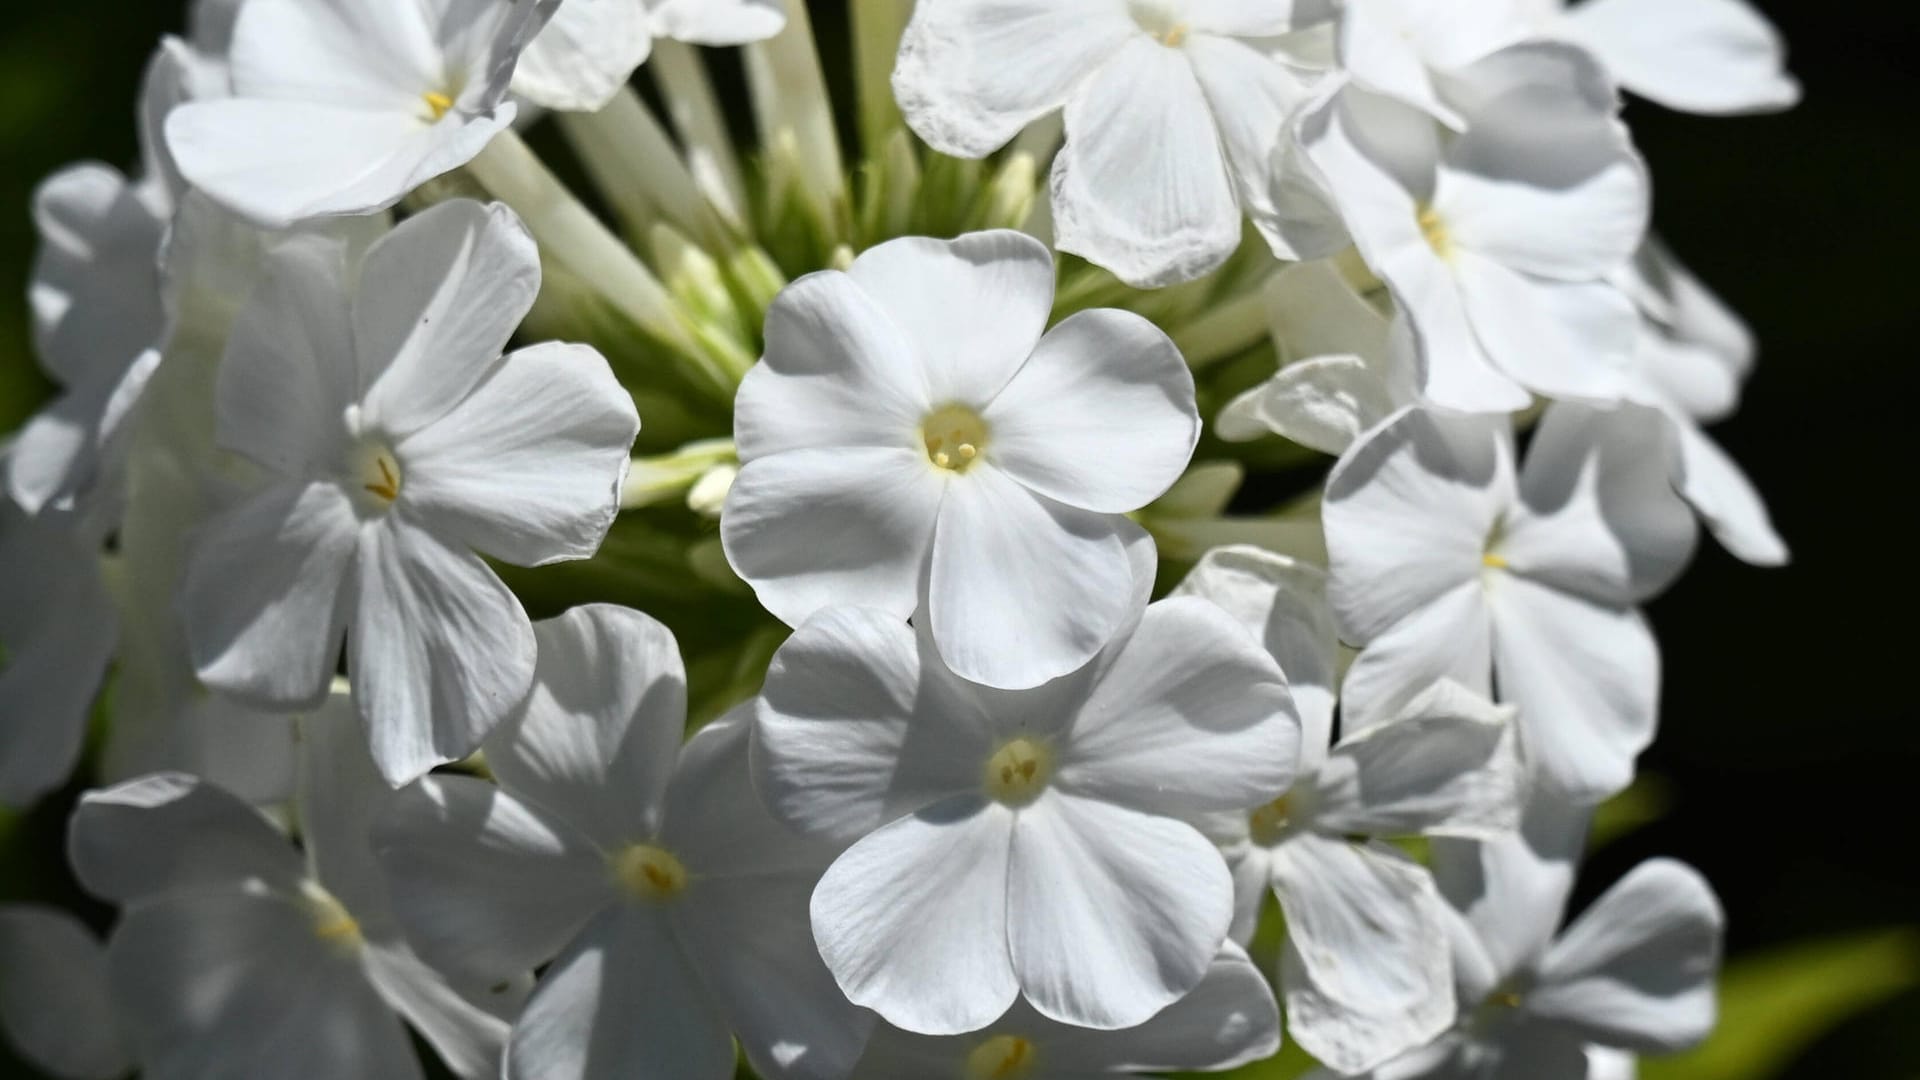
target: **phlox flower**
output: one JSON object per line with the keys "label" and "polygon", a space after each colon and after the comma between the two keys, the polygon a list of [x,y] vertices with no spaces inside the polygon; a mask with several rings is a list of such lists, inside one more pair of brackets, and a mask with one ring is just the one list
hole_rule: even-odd
{"label": "phlox flower", "polygon": [[[63,784],[78,762],[93,702],[117,643],[117,620],[92,541],[74,531],[70,516],[50,513],[33,518],[0,495],[0,590],[0,806],[25,807]],[[0,447],[0,468],[5,466],[9,451]]]}
{"label": "phlox flower", "polygon": [[227,208],[266,227],[282,227],[308,217],[366,213],[392,206],[421,183],[470,162],[516,115],[507,94],[519,53],[550,17],[559,0],[246,0],[234,21],[229,57],[232,98],[182,104],[166,118],[166,140],[185,178]]}
{"label": "phlox flower", "polygon": [[1786,45],[1776,28],[1746,0],[1579,0],[1522,0],[1541,32],[1568,39],[1595,54],[1625,89],[1666,107],[1688,112],[1716,115],[1775,111],[1793,107],[1802,96],[1798,82],[1784,70]]}
{"label": "phlox flower", "polygon": [[1337,645],[1323,570],[1257,549],[1231,546],[1207,554],[1175,593],[1210,599],[1232,613],[1274,655],[1288,675],[1305,732],[1299,778],[1279,799],[1238,813],[1211,815],[1201,823],[1227,855],[1236,883],[1235,939],[1251,940],[1264,897],[1271,891],[1285,915],[1288,934],[1280,969],[1290,1033],[1315,1058],[1345,1073],[1361,1072],[1429,1042],[1455,1021],[1453,975],[1445,942],[1446,908],[1427,870],[1382,840],[1424,835],[1497,836],[1518,827],[1521,792],[1511,730],[1512,712],[1445,680],[1422,692],[1386,721],[1347,735],[1332,746]]}
{"label": "phlox flower", "polygon": [[24,1060],[61,1080],[118,1080],[132,1070],[111,1001],[104,948],[91,931],[72,915],[60,909],[27,904],[0,904],[0,1032]]}
{"label": "phlox flower", "polygon": [[1275,169],[1283,126],[1319,76],[1310,31],[1293,37],[1289,32],[1324,19],[1324,3],[1267,0],[921,0],[903,39],[892,85],[909,125],[936,150],[961,157],[984,158],[1034,120],[1063,109],[1066,139],[1052,172],[1053,223],[1058,248],[1084,256],[1136,287],[1152,287],[1195,278],[1220,266],[1241,242],[1243,215],[1252,214],[1280,255],[1300,257],[1285,232],[1272,227],[1276,191],[1286,189]]}
{"label": "phlox flower", "polygon": [[805,623],[774,657],[759,707],[755,746],[759,790],[778,818],[812,833],[855,842],[829,869],[811,899],[814,938],[844,992],[897,1027],[920,1034],[952,1035],[984,1029],[1022,998],[1040,1015],[1064,1024],[1111,1030],[1138,1026],[1199,985],[1228,930],[1233,914],[1232,880],[1218,850],[1182,817],[1264,803],[1286,789],[1293,776],[1300,733],[1283,677],[1274,663],[1229,617],[1207,602],[1186,598],[1155,604],[1085,669],[1031,691],[998,691],[963,681],[943,666],[928,640],[884,610],[832,607]]}
{"label": "phlox flower", "polygon": [[298,811],[304,854],[254,808],[222,789],[181,773],[156,774],[85,795],[70,821],[69,858],[80,881],[91,893],[124,908],[108,946],[107,963],[115,1010],[133,1056],[152,1080],[248,1080],[268,1076],[290,1080],[404,1080],[423,1076],[406,1030],[410,1024],[464,1080],[493,1076],[524,982],[453,985],[426,967],[400,939],[368,841],[371,819],[389,792],[375,770],[344,697],[302,721],[303,747]]}
{"label": "phlox flower", "polygon": [[261,489],[213,518],[197,535],[181,587],[180,607],[194,664],[205,683],[254,703],[285,708],[315,705],[324,696],[345,637],[356,702],[383,774],[397,785],[467,753],[525,696],[534,668],[534,636],[522,606],[475,550],[521,566],[592,556],[617,512],[617,493],[639,423],[631,401],[596,351],[554,343],[499,356],[539,290],[539,259],[532,240],[506,208],[455,200],[413,218],[373,245],[356,274],[348,268],[345,243],[320,236],[294,236],[276,248],[228,343],[217,386],[219,441],[265,470]]}
{"label": "phlox flower", "polygon": [[540,106],[565,110],[593,110],[605,106],[648,58],[656,37],[708,46],[740,45],[769,38],[785,27],[786,15],[782,0],[566,0],[521,55],[511,88]]}
{"label": "phlox flower", "polygon": [[1645,235],[1650,203],[1647,173],[1617,117],[1618,99],[1601,68],[1575,48],[1537,42],[1502,49],[1461,70],[1450,83],[1450,98],[1466,128],[1452,133],[1417,109],[1349,84],[1303,113],[1296,136],[1368,266],[1386,284],[1414,334],[1422,393],[1437,405],[1465,411],[1513,411],[1527,406],[1530,394],[1609,401],[1620,398],[1619,372],[1631,350],[1635,323],[1631,302],[1607,279],[1624,266]]}
{"label": "phlox flower", "polygon": [[1451,934],[1462,1022],[1435,1044],[1374,1070],[1367,1080],[1602,1080],[1633,1075],[1631,1053],[1673,1053],[1700,1043],[1713,1028],[1717,1012],[1715,996],[1725,917],[1710,887],[1696,871],[1670,859],[1653,859],[1639,865],[1557,934],[1573,881],[1569,842],[1585,824],[1585,814],[1539,826],[1530,811],[1527,833],[1489,842],[1438,841],[1435,848],[1436,871],[1447,898],[1459,909]]}
{"label": "phlox flower", "polygon": [[686,678],[672,634],[644,614],[597,604],[540,624],[540,673],[527,703],[488,743],[488,760],[500,787],[470,778],[435,775],[404,791],[375,831],[398,913],[425,958],[483,983],[551,961],[512,1033],[505,1074],[510,1080],[609,1078],[720,1080],[735,1075],[734,1033],[762,1077],[843,1078],[863,1047],[872,1019],[843,1000],[817,955],[807,925],[807,897],[835,849],[791,833],[768,817],[749,784],[749,725],[740,714],[707,726],[682,748]]}
{"label": "phlox flower", "polygon": [[1271,1056],[1280,1046],[1280,1020],[1277,1006],[1264,977],[1238,946],[1228,943],[1214,959],[1202,981],[1192,991],[1138,1027],[1112,1031],[1077,1028],[1045,1018],[1020,1001],[997,1021],[979,1032],[950,1036],[915,1035],[885,1026],[878,1030],[850,1080],[983,1080],[1090,1080],[1095,1077],[1178,1070],[1226,1070]]}
{"label": "phlox flower", "polygon": [[1113,310],[1082,311],[1046,332],[1053,295],[1053,263],[1046,246],[1020,233],[994,230],[945,241],[911,237],[865,251],[847,271],[810,274],[783,291],[768,313],[765,358],[745,376],[736,401],[735,431],[742,467],[728,495],[720,529],[730,563],[776,616],[796,627],[829,603],[862,606],[925,622],[945,663],[967,679],[1004,688],[1032,687],[1083,665],[1120,627],[1133,586],[1123,515],[1153,501],[1180,477],[1199,435],[1192,376],[1168,337],[1140,316]]}
{"label": "phlox flower", "polygon": [[1697,533],[1694,518],[1672,489],[1667,464],[1668,425],[1657,411],[1629,404],[1607,412],[1565,403],[1549,407],[1534,434],[1523,471],[1516,469],[1509,422],[1412,408],[1355,442],[1330,475],[1323,510],[1331,569],[1329,592],[1343,640],[1365,647],[1342,684],[1347,727],[1368,726],[1444,677],[1517,707],[1522,751],[1531,775],[1561,797],[1591,804],[1622,788],[1631,780],[1633,760],[1653,736],[1660,676],[1659,648],[1636,605],[1665,589],[1690,559]]}

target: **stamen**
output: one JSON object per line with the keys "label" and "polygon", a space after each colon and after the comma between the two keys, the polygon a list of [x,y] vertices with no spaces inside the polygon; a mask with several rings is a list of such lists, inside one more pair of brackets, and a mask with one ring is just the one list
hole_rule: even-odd
{"label": "stamen", "polygon": [[1005,743],[987,761],[985,769],[985,786],[989,795],[1001,803],[1012,806],[1022,806],[1030,803],[1039,796],[1050,779],[1052,768],[1051,752],[1044,743],[1021,736]]}
{"label": "stamen", "polygon": [[662,901],[671,899],[683,892],[687,885],[688,873],[678,858],[667,850],[650,844],[634,844],[610,857],[609,865],[616,882],[635,900]]}
{"label": "stamen", "polygon": [[1488,552],[1483,555],[1482,561],[1485,568],[1499,570],[1509,569],[1509,562],[1505,556],[1492,552]]}
{"label": "stamen", "polygon": [[1035,1060],[1035,1046],[1031,1041],[1016,1035],[999,1035],[990,1038],[978,1045],[968,1056],[965,1073],[967,1080],[1019,1080],[1032,1074]]}
{"label": "stamen", "polygon": [[340,901],[317,884],[309,882],[303,888],[303,898],[311,915],[313,932],[321,941],[347,952],[357,951],[364,942],[361,926]]}
{"label": "stamen", "polygon": [[978,413],[965,405],[951,404],[939,408],[928,414],[921,424],[921,435],[930,462],[940,469],[963,473],[981,457],[988,438],[988,425]]}
{"label": "stamen", "polygon": [[1280,842],[1286,831],[1292,813],[1291,796],[1283,796],[1249,813],[1249,830],[1254,843],[1263,847],[1270,847]]}
{"label": "stamen", "polygon": [[444,93],[436,91],[431,91],[424,94],[424,99],[431,113],[432,121],[437,122],[445,117],[455,104],[453,98]]}
{"label": "stamen", "polygon": [[1448,225],[1436,209],[1429,204],[1423,204],[1418,208],[1417,220],[1423,235],[1432,250],[1443,259],[1451,259],[1454,249]]}
{"label": "stamen", "polygon": [[399,489],[399,480],[396,465],[389,461],[388,457],[383,453],[376,455],[373,463],[379,474],[378,479],[364,485],[364,489],[389,503],[398,499]]}

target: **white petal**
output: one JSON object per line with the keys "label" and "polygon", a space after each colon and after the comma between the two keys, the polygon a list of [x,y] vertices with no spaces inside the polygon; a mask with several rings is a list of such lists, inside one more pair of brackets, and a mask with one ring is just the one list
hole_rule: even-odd
{"label": "white petal", "polygon": [[1534,798],[1526,809],[1521,833],[1476,841],[1439,837],[1432,842],[1434,876],[1445,899],[1463,916],[1449,932],[1455,935],[1456,975],[1466,995],[1477,1000],[1514,975],[1534,970],[1564,918],[1592,812],[1552,798]]}
{"label": "white petal", "polygon": [[762,604],[783,621],[796,626],[829,605],[854,605],[886,610],[904,621],[915,609],[947,485],[921,449],[821,448],[787,452],[747,462],[731,487],[721,521],[721,536],[730,565],[754,587]]}
{"label": "white petal", "polygon": [[1581,1027],[1592,1041],[1645,1053],[1670,1053],[1699,1044],[1713,1029],[1717,1015],[1715,995],[1726,916],[1708,884],[1695,870],[1670,860],[1656,859],[1641,864],[1593,904],[1550,949],[1539,969],[1540,984],[1526,997],[1529,1012]]}
{"label": "white petal", "polygon": [[180,606],[195,666],[203,682],[247,700],[282,707],[311,707],[324,698],[352,601],[345,589],[355,558],[358,525],[348,497],[334,484],[317,482],[273,487],[211,520],[196,536],[182,580]]}
{"label": "white petal", "polygon": [[656,832],[686,722],[686,673],[672,631],[646,614],[615,605],[590,603],[534,625],[538,659],[533,689],[521,706],[487,741],[488,763],[503,789],[557,816],[608,851]]}
{"label": "white petal", "polygon": [[829,608],[803,625],[772,658],[757,711],[756,782],[771,812],[792,827],[849,841],[950,795],[976,790],[993,747],[993,734],[982,715],[926,665],[912,629],[884,612],[848,607]]}
{"label": "white petal", "polygon": [[1041,1052],[1050,1060],[1066,1062],[1095,1074],[1229,1069],[1269,1057],[1280,1048],[1280,1014],[1265,977],[1238,946],[1228,944],[1214,957],[1203,980],[1188,994],[1140,1026],[1106,1033],[1066,1028],[1046,1040]]}
{"label": "white petal", "polygon": [[[917,344],[888,311],[849,274],[825,270],[799,278],[776,297],[766,316],[764,358],[745,375],[735,401],[735,438],[744,463],[787,451],[823,447],[885,447],[925,452],[917,432],[923,416],[937,404],[923,366],[915,362]],[[925,273],[922,267],[897,273]]]}
{"label": "white petal", "polygon": [[389,883],[393,907],[409,941],[424,959],[438,968],[479,983],[493,983],[527,971],[553,958],[598,909],[617,900],[603,856],[580,834],[481,780],[456,776],[428,776],[397,794],[373,831],[373,842]]}
{"label": "white petal", "polygon": [[82,884],[94,895],[123,903],[172,891],[256,881],[277,889],[296,891],[305,868],[286,838],[255,809],[221,789],[196,778],[175,774],[159,774],[84,795],[68,825],[68,858]]}
{"label": "white petal", "polygon": [[892,86],[903,113],[916,133],[939,151],[960,157],[981,158],[1008,142],[1029,123],[1055,110],[1129,39],[1142,33],[1121,5],[1104,0],[1017,0],[989,5],[945,0],[917,5],[902,41]]}
{"label": "white petal", "polygon": [[0,1027],[16,1052],[33,1065],[66,1080],[115,1080],[132,1070],[128,1052],[120,1036],[110,998],[104,950],[99,941],[73,916],[54,908],[11,904],[0,906]]}
{"label": "white petal", "polygon": [[363,935],[371,941],[398,937],[388,902],[387,887],[375,859],[371,836],[373,821],[382,814],[392,793],[371,758],[365,733],[346,692],[338,689],[320,709],[297,720],[298,774],[293,814],[300,827],[310,875],[360,922]]}
{"label": "white petal", "polygon": [[1288,951],[1283,976],[1290,1032],[1305,1050],[1343,1073],[1361,1073],[1435,1038],[1455,1020],[1456,1002],[1442,916],[1444,906],[1428,872],[1383,844],[1364,847],[1341,839],[1299,834],[1286,840],[1274,854],[1275,887],[1288,921]]}
{"label": "white petal", "polygon": [[218,374],[216,408],[220,445],[290,478],[302,478],[333,467],[345,450],[344,409],[359,398],[354,371],[347,254],[343,244],[320,235],[295,235],[276,248],[260,269],[262,275],[235,321]]}
{"label": "white petal", "polygon": [[1056,782],[1065,790],[1139,810],[1168,814],[1241,809],[1271,801],[1293,784],[1301,729],[1283,676],[1273,658],[1216,605],[1199,598],[1175,598],[1150,606],[1136,631],[1109,660],[1061,743]]}
{"label": "white petal", "polygon": [[1513,493],[1511,440],[1505,421],[1454,416],[1425,410],[1411,410],[1378,429],[1350,449],[1330,474],[1323,512],[1331,563],[1330,597],[1347,641],[1368,644],[1410,613],[1426,607],[1453,590],[1478,579],[1487,544]]}
{"label": "white petal", "polygon": [[1478,343],[1499,369],[1527,388],[1545,396],[1596,401],[1617,400],[1624,391],[1623,367],[1631,352],[1635,320],[1630,302],[1611,285],[1555,283],[1527,276],[1470,250],[1459,250],[1453,254],[1454,274]]}
{"label": "white petal", "polygon": [[1675,425],[1683,475],[1680,481],[1680,492],[1704,519],[1720,543],[1742,560],[1761,567],[1783,565],[1789,560],[1788,548],[1774,526],[1762,498],[1754,484],[1719,444],[1691,425]]}
{"label": "white petal", "polygon": [[1222,409],[1215,422],[1215,433],[1229,441],[1251,441],[1274,433],[1321,452],[1339,456],[1363,433],[1392,413],[1396,405],[1381,378],[1362,357],[1351,355],[1315,357],[1287,365],[1266,382],[1240,395]]}
{"label": "white petal", "polygon": [[445,16],[448,23],[467,13],[444,1],[401,8],[364,0],[323,0],[320,4],[298,0],[268,0],[246,4],[233,29],[232,56],[238,95],[332,101],[373,108],[408,104],[441,75],[435,15]]}
{"label": "white petal", "polygon": [[30,292],[35,352],[46,371],[65,386],[86,382],[102,369],[122,365],[156,343],[165,323],[156,268],[164,220],[120,171],[99,163],[81,163],[61,169],[41,183],[34,193],[32,211],[41,246],[34,262]]}
{"label": "white petal", "polygon": [[1067,141],[1055,162],[1051,183],[1057,247],[1084,256],[1135,287],[1152,287],[1195,278],[1219,266],[1239,246],[1241,213],[1226,166],[1225,152],[1209,104],[1184,53],[1142,34],[1131,39],[1065,106]]}
{"label": "white petal", "polygon": [[1357,731],[1388,721],[1438,680],[1447,678],[1483,695],[1492,694],[1492,624],[1483,586],[1478,581],[1457,587],[1401,621],[1375,639],[1354,659],[1341,686],[1342,719],[1347,732]]}
{"label": "white petal", "polygon": [[815,941],[841,989],[853,1003],[872,1009],[895,1026],[925,1034],[955,1034],[981,1029],[1007,1010],[1020,991],[1008,949],[1009,863],[1015,815],[1006,808],[970,795],[951,798],[875,831],[848,850],[828,871],[813,894],[811,909]]}
{"label": "white petal", "polygon": [[1012,831],[1011,870],[1006,883],[1008,938],[1021,992],[1040,1014],[1062,1023],[1105,1030],[1139,1026],[1198,986],[1226,936],[1233,917],[1233,881],[1217,849],[1188,824],[1061,792],[1051,792],[1019,811]]}
{"label": "white petal", "polygon": [[248,1080],[267,1075],[295,1080],[335,1080],[343,1076],[416,1079],[421,1073],[403,1026],[365,978],[357,957],[330,944],[316,934],[311,914],[296,901],[236,891],[188,893],[131,908],[124,915],[109,945],[109,962],[117,1006],[146,1078],[153,1080]]}
{"label": "white petal", "polygon": [[786,22],[786,13],[781,0],[660,0],[649,5],[656,33],[676,40],[696,44],[714,46],[738,45],[767,39],[780,32]]}
{"label": "white petal", "polygon": [[847,273],[895,325],[909,344],[932,405],[956,403],[983,410],[1033,352],[1050,318],[1055,269],[1049,248],[1028,235],[1009,229],[966,234],[951,241],[911,237],[886,242],[861,253]]}
{"label": "white petal", "polygon": [[1362,4],[1342,7],[1338,30],[1340,66],[1359,84],[1373,92],[1395,98],[1455,128],[1465,127],[1463,119],[1440,99],[1421,38],[1438,34],[1448,20],[1421,17],[1402,4]]}
{"label": "white petal", "polygon": [[1472,835],[1513,830],[1519,823],[1522,784],[1512,722],[1514,709],[1497,707],[1480,695],[1444,680],[1409,702],[1397,717],[1344,738],[1314,778],[1313,828],[1328,833],[1394,837],[1430,832]]}
{"label": "white petal", "polygon": [[1326,595],[1327,575],[1321,568],[1251,546],[1230,546],[1209,551],[1174,591],[1173,596],[1199,596],[1212,602],[1237,619],[1280,665],[1302,724],[1301,770],[1316,768],[1324,758],[1332,733],[1338,659],[1338,645],[1333,614]]}
{"label": "white petal", "polygon": [[699,982],[699,976],[680,950],[661,911],[644,906],[612,906],[595,919],[545,974],[513,1032],[505,1076],[510,1080],[599,1080],[622,1077],[668,1080],[724,1080],[732,1074],[735,1058],[728,1031]]}
{"label": "white petal", "polygon": [[1670,423],[1656,411],[1631,404],[1603,412],[1564,402],[1549,409],[1542,418],[1521,475],[1521,503],[1507,523],[1498,550],[1513,573],[1601,603],[1628,604],[1654,597],[1676,579],[1691,559],[1697,536],[1696,520],[1673,490],[1669,465],[1673,435]]}
{"label": "white petal", "polygon": [[396,512],[364,531],[360,539],[358,604],[349,644],[354,696],[382,773],[396,787],[441,764],[465,757],[524,698],[534,674],[536,645],[529,620],[517,599],[478,556],[452,547]]}
{"label": "white petal", "polygon": [[1007,689],[1030,688],[1081,667],[1109,642],[1125,616],[1134,578],[1118,529],[1109,517],[1072,508],[1032,492],[987,461],[950,480],[934,538],[926,605],[934,638],[947,665],[964,678]]}
{"label": "white petal", "polygon": [[619,490],[640,423],[629,395],[615,379],[604,358],[590,346],[555,344],[532,347],[512,354],[450,412],[394,448],[402,476],[400,499],[411,513],[475,549],[515,565],[534,566],[594,555],[619,511]]}
{"label": "white petal", "polygon": [[[1196,30],[1184,46],[1213,116],[1239,204],[1257,220],[1275,215],[1276,163],[1284,160],[1278,152],[1292,118],[1307,99],[1312,88],[1309,74],[1290,65],[1277,49],[1200,30],[1202,13],[1188,12]],[[1273,6],[1248,2],[1247,9]]]}
{"label": "white petal", "polygon": [[1793,107],[1800,100],[1800,84],[1783,70],[1785,45],[1778,31],[1754,8],[1737,0],[1601,0],[1580,5],[1571,12],[1567,30],[1582,45],[1593,50],[1621,82],[1632,91],[1671,108],[1709,114],[1769,111]]}
{"label": "white petal", "polygon": [[1102,513],[1133,512],[1162,495],[1184,471],[1200,435],[1191,373],[1171,339],[1144,318],[1118,309],[1076,313],[1051,330],[982,415],[990,431],[985,457],[1032,491],[1070,506]]}
{"label": "white petal", "polygon": [[[436,971],[430,968],[403,945],[370,943],[362,958],[366,974],[388,1005],[407,1021],[436,1052],[454,1074],[466,1080],[492,1080],[498,1076],[510,1028],[509,1020],[479,1007],[461,995]],[[495,985],[496,1012],[510,1014],[516,1003],[513,986]]]}
{"label": "white petal", "polygon": [[521,55],[512,80],[515,92],[546,108],[573,111],[594,111],[604,107],[623,89],[651,51],[652,33],[647,5],[624,0],[568,0]]}
{"label": "white petal", "polygon": [[453,199],[406,221],[367,251],[356,289],[353,316],[359,383],[365,392],[364,423],[393,441],[421,431],[463,402],[489,376],[520,321],[531,308],[542,281],[537,246],[517,216],[506,206]]}

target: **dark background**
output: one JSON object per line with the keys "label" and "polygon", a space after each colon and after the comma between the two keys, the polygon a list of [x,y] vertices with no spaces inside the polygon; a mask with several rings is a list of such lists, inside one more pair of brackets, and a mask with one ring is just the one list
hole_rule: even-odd
{"label": "dark background", "polygon": [[[1915,5],[1761,2],[1788,36],[1808,100],[1788,115],[1726,120],[1679,116],[1636,102],[1628,117],[1655,173],[1657,226],[1683,259],[1753,323],[1764,352],[1741,415],[1715,432],[1763,489],[1796,558],[1788,570],[1752,570],[1706,543],[1692,572],[1652,609],[1667,661],[1663,732],[1643,767],[1668,782],[1669,815],[1599,852],[1585,875],[1584,899],[1648,855],[1674,855],[1702,869],[1720,892],[1731,915],[1730,950],[1735,958],[1800,939],[1920,923],[1920,875],[1913,872],[1920,747],[1914,704],[1913,563],[1920,541],[1910,435],[1920,425],[1910,369],[1920,358],[1920,315],[1910,270],[1920,253],[1920,19]],[[144,59],[161,32],[179,27],[180,5],[162,0],[63,0],[0,6],[0,432],[12,428],[44,389],[28,361],[23,302],[34,237],[26,208],[34,184],[58,165],[89,156],[126,166],[134,159],[133,104]],[[1870,1080],[1920,1077],[1920,992],[1908,992],[1854,1017],[1810,1047],[1784,1076]],[[58,822],[30,820],[26,832],[47,839],[46,867],[57,863]],[[46,894],[48,883],[8,878],[0,899]],[[0,1049],[0,1076],[25,1075]]]}

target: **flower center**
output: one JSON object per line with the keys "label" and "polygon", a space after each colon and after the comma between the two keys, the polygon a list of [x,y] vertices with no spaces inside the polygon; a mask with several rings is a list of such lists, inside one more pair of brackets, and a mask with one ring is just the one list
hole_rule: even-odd
{"label": "flower center", "polygon": [[432,121],[436,123],[445,117],[455,104],[454,99],[447,94],[439,91],[429,91],[423,95],[423,99],[428,108]]}
{"label": "flower center", "polygon": [[1454,248],[1448,225],[1437,209],[1429,204],[1423,204],[1418,209],[1417,220],[1423,235],[1431,249],[1443,260],[1451,260]]}
{"label": "flower center", "polygon": [[979,1044],[968,1056],[965,1075],[968,1080],[1019,1080],[1032,1074],[1035,1060],[1035,1048],[1032,1042],[1020,1036],[999,1035],[990,1038]]}
{"label": "flower center", "polygon": [[354,474],[359,481],[361,490],[373,497],[378,509],[384,510],[398,499],[402,485],[402,473],[396,455],[383,444],[366,444],[360,448],[354,467]]}
{"label": "flower center", "polygon": [[1053,765],[1051,752],[1044,743],[1021,736],[1003,744],[989,759],[985,767],[985,785],[989,795],[997,801],[1010,806],[1025,806],[1037,798],[1050,779]]}
{"label": "flower center", "polygon": [[1250,812],[1248,819],[1251,838],[1256,845],[1270,847],[1278,844],[1286,832],[1292,812],[1291,796],[1282,796]]}
{"label": "flower center", "polygon": [[609,864],[615,880],[634,899],[648,901],[663,901],[672,899],[685,890],[688,876],[685,867],[675,855],[665,849],[649,844],[634,844],[610,857]]}
{"label": "flower center", "polygon": [[303,897],[309,913],[314,934],[322,941],[346,953],[357,952],[363,943],[362,931],[359,923],[336,898],[316,883],[308,882],[303,886]]}
{"label": "flower center", "polygon": [[1182,17],[1176,5],[1166,0],[1132,0],[1129,6],[1131,16],[1138,25],[1163,45],[1170,48],[1177,48],[1184,44],[1190,32],[1190,26]]}
{"label": "flower center", "polygon": [[979,459],[986,446],[989,430],[985,421],[977,412],[967,406],[952,404],[940,407],[927,415],[921,425],[921,433],[928,458],[936,467],[958,473],[964,472]]}
{"label": "flower center", "polygon": [[1490,570],[1505,570],[1510,568],[1509,559],[1499,551],[1504,541],[1504,521],[1498,521],[1490,532],[1483,550],[1482,563],[1484,568]]}

